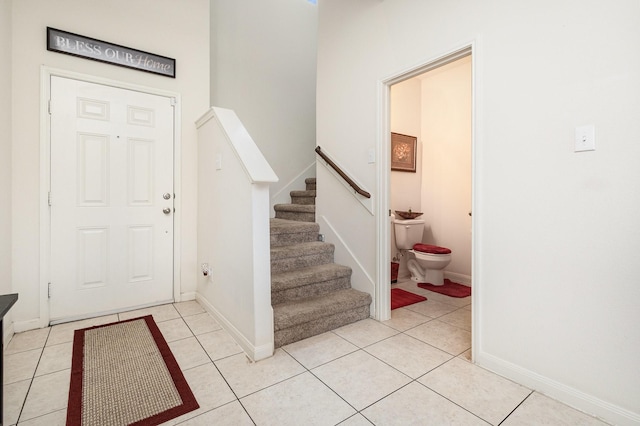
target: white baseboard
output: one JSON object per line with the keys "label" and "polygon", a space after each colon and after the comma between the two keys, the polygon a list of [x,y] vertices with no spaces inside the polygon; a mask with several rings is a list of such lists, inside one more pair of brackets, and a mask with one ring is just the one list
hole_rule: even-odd
{"label": "white baseboard", "polygon": [[11,323],[5,327],[5,330],[2,330],[3,336],[2,335],[3,341],[3,350],[7,347],[11,340],[14,334],[14,325],[15,324]]}
{"label": "white baseboard", "polygon": [[180,298],[180,300],[176,302],[182,302],[194,300],[196,299],[196,292],[188,292],[184,293],[181,293]]}
{"label": "white baseboard", "polygon": [[472,285],[472,281],[471,276],[452,272],[444,271],[444,277],[447,278],[456,283],[462,284],[467,286],[471,286]]}
{"label": "white baseboard", "polygon": [[42,328],[40,318],[24,321],[14,321],[13,326],[14,332],[17,333]]}
{"label": "white baseboard", "polygon": [[640,425],[640,414],[632,412],[561,383],[481,351],[478,355],[474,354],[474,362],[483,367],[540,393],[548,396],[570,406],[590,415],[595,416],[609,423],[623,426]]}
{"label": "white baseboard", "polygon": [[208,300],[196,292],[195,298],[216,320],[234,339],[252,361],[258,361],[272,356],[274,352],[274,348],[273,339],[270,344],[269,344],[256,347],[220,313],[214,306],[210,304]]}

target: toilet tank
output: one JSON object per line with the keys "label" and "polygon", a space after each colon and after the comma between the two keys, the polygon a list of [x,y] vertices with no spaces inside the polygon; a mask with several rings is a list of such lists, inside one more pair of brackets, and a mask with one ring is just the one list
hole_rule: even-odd
{"label": "toilet tank", "polygon": [[424,227],[424,220],[416,219],[409,220],[394,220],[394,230],[396,245],[397,249],[412,249],[414,244],[422,242],[422,239]]}

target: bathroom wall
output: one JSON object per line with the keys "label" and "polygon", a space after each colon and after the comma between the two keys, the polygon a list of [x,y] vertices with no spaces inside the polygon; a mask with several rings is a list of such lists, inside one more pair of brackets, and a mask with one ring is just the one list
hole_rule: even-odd
{"label": "bathroom wall", "polygon": [[452,251],[452,260],[446,269],[446,276],[459,283],[470,284],[471,278],[471,216],[470,218],[472,196],[471,191],[472,181],[471,148],[472,102],[471,93],[471,55],[433,70],[421,76],[422,102],[422,129],[421,136],[423,140],[421,198],[425,221],[429,224],[423,238],[424,242],[449,247]]}
{"label": "bathroom wall", "polygon": [[391,191],[390,198],[390,210],[406,210],[410,208],[414,211],[421,211],[421,186],[422,164],[420,160],[422,149],[422,140],[420,134],[422,130],[422,114],[421,83],[419,79],[414,78],[392,86],[390,96],[390,126],[392,132],[414,136],[418,137],[417,150],[416,172],[391,171],[390,176]]}
{"label": "bathroom wall", "polygon": [[[392,213],[396,210],[408,211],[409,207],[413,211],[421,211],[421,204],[422,164],[421,157],[422,149],[421,128],[422,110],[421,80],[413,78],[392,86],[390,90],[390,126],[392,132],[409,135],[417,137],[416,173],[397,171],[390,171],[390,208]],[[394,228],[391,226],[390,250],[391,258],[396,257],[400,264],[399,277],[410,275],[406,266],[407,257],[398,256],[398,250],[395,244]]]}

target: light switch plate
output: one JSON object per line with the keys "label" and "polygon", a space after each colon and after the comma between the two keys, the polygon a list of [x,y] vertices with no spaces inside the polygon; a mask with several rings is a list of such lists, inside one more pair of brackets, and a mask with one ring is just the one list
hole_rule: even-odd
{"label": "light switch plate", "polygon": [[370,148],[367,153],[368,163],[371,164],[375,163],[375,150],[374,148]]}
{"label": "light switch plate", "polygon": [[575,139],[575,145],[574,152],[591,151],[595,150],[595,125],[586,125],[577,127],[576,126]]}

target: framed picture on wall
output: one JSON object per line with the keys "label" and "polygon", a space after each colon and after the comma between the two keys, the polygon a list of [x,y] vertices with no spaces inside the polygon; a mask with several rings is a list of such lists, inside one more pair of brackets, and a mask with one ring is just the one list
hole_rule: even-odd
{"label": "framed picture on wall", "polygon": [[417,137],[396,133],[391,133],[391,170],[395,171],[416,172],[416,159]]}

